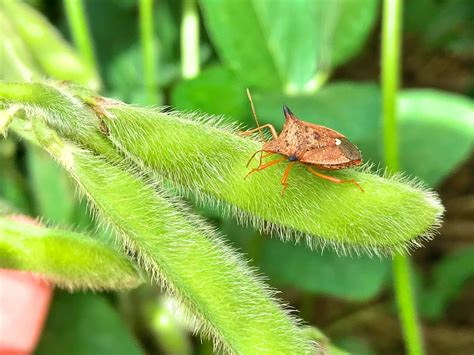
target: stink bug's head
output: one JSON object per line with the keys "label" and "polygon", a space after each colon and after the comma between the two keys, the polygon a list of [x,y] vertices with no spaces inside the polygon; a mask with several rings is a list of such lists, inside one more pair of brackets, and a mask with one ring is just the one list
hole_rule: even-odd
{"label": "stink bug's head", "polygon": [[292,112],[287,105],[285,105],[283,106],[283,110],[285,117],[285,119],[287,122],[293,120],[298,120],[298,119]]}

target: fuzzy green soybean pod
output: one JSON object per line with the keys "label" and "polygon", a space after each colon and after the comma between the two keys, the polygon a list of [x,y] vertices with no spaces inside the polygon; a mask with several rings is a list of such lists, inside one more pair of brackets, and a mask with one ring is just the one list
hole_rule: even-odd
{"label": "fuzzy green soybean pod", "polygon": [[[329,245],[341,252],[349,251],[393,254],[421,246],[423,241],[431,238],[440,224],[444,209],[436,193],[424,187],[422,183],[402,175],[388,176],[372,172],[367,168],[342,170],[330,174],[343,179],[355,179],[363,187],[364,193],[352,185],[335,184],[312,176],[302,165],[296,165],[290,175],[285,196],[281,196],[281,181],[286,166],[284,162],[244,178],[250,170],[245,166],[253,153],[262,147],[262,141],[240,136],[237,128],[221,123],[218,118],[174,112],[163,112],[156,109],[135,107],[101,97],[88,90],[51,83],[34,84],[4,83],[0,86],[0,106],[23,104],[28,112],[46,114],[49,125],[55,128],[61,135],[77,141],[95,151],[104,152],[102,138],[110,140],[122,153],[138,165],[155,173],[157,178],[174,184],[178,190],[204,203],[220,206],[220,210],[234,217],[241,223],[250,224],[259,229],[287,239],[305,239],[311,247]],[[256,159],[251,166],[258,164]]]}
{"label": "fuzzy green soybean pod", "polygon": [[225,352],[242,354],[261,353],[304,354],[315,353],[314,345],[306,336],[296,320],[275,300],[273,294],[237,253],[227,246],[217,233],[173,198],[168,196],[155,184],[143,175],[137,167],[113,158],[113,151],[109,151],[108,158],[60,138],[42,119],[35,117],[31,119],[33,131],[37,140],[72,176],[88,199],[99,220],[112,227],[118,237],[139,261],[144,268],[166,289],[180,300],[180,308],[193,326],[202,334],[213,339],[216,347],[222,347]]}
{"label": "fuzzy green soybean pod", "polygon": [[83,289],[101,290],[108,289],[114,290],[137,287],[144,281],[137,268],[128,258],[105,243],[83,234],[62,229],[50,228],[22,223],[6,216],[0,216],[0,267],[4,268],[34,272],[55,284],[56,286],[70,290]]}
{"label": "fuzzy green soybean pod", "polygon": [[[257,228],[280,236],[284,239],[304,237],[310,246],[332,245],[338,251],[363,250],[369,253],[393,253],[402,252],[420,246],[423,240],[430,239],[440,223],[444,209],[436,193],[424,187],[422,183],[402,175],[388,176],[370,171],[367,167],[355,170],[348,169],[330,174],[341,179],[355,179],[364,188],[363,193],[353,185],[336,184],[313,176],[302,165],[298,165],[291,171],[285,196],[281,196],[281,178],[287,165],[286,161],[245,178],[250,169],[246,165],[253,153],[262,147],[261,141],[240,136],[236,128],[220,123],[219,118],[142,108],[104,100],[101,109],[106,115],[104,122],[108,130],[108,138],[126,155],[140,165],[144,166],[171,181],[184,193],[193,196],[204,203],[216,205],[242,223],[250,224]],[[251,163],[251,168],[259,164],[256,160]]]}
{"label": "fuzzy green soybean pod", "polygon": [[95,90],[99,89],[101,85],[98,74],[90,63],[82,59],[66,41],[61,36],[55,27],[49,23],[45,17],[27,4],[17,0],[0,1],[0,12],[9,19],[16,31],[23,40],[30,52],[32,56],[39,64],[44,73],[56,79],[71,81],[88,87]]}
{"label": "fuzzy green soybean pod", "polygon": [[170,181],[183,193],[191,196],[204,203],[220,206],[222,211],[232,216],[242,223],[250,224],[257,228],[280,236],[284,239],[305,238],[311,247],[330,245],[340,252],[361,250],[371,253],[396,253],[420,246],[423,240],[430,239],[441,222],[443,207],[436,193],[424,187],[421,183],[402,175],[386,176],[371,172],[368,168],[348,169],[332,173],[335,177],[357,180],[363,188],[364,193],[352,185],[335,184],[313,176],[301,165],[295,166],[290,175],[286,192],[282,198],[280,181],[286,167],[284,162],[244,178],[250,170],[245,166],[252,154],[262,146],[262,142],[239,135],[238,128],[220,123],[219,118],[173,112],[166,113],[156,109],[135,107],[101,97],[85,89],[48,82],[39,84],[7,83],[0,84],[0,106],[23,105],[28,113],[40,113],[46,116],[48,124],[64,136],[77,141],[95,151],[105,153],[103,140],[108,139],[136,164],[156,173],[156,177]]}

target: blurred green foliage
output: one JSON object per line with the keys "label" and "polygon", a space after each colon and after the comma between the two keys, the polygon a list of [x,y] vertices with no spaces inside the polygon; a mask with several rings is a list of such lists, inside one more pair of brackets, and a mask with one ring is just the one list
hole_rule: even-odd
{"label": "blurred green foliage", "polygon": [[[174,108],[225,115],[227,120],[251,126],[253,121],[244,91],[247,86],[252,89],[258,114],[262,123],[271,123],[280,129],[283,122],[281,104],[287,104],[303,120],[332,127],[346,135],[360,147],[365,158],[379,167],[382,158],[380,92],[378,84],[356,81],[325,83],[338,66],[348,62],[362,52],[377,21],[379,1],[371,0],[277,2],[250,0],[200,0],[204,32],[201,37],[200,54],[203,71],[193,80],[181,80],[179,70],[179,38],[180,2],[169,0],[155,2],[155,31],[158,56],[157,79],[162,92]],[[305,248],[274,240],[261,239],[256,233],[219,218],[211,211],[207,211],[215,224],[225,231],[233,242],[249,254],[276,287],[292,287],[303,295],[328,295],[352,301],[369,300],[382,292],[389,278],[388,261],[339,257],[329,250],[320,255]],[[399,104],[400,116],[400,153],[402,170],[423,180],[436,188],[472,155],[474,140],[474,104],[471,98],[438,90],[409,89],[402,91]],[[54,224],[84,226],[90,223],[65,174],[51,159],[27,144],[18,144],[11,138],[0,141],[0,197],[19,210],[42,218]],[[59,292],[55,298],[38,354],[96,354],[100,353],[139,354],[143,352],[117,313],[102,296],[90,294],[67,295]],[[144,103],[141,50],[138,35],[138,5],[136,0],[87,0],[86,9],[104,87],[104,93],[132,103]],[[22,81],[26,72],[35,77],[43,76],[88,83],[95,80],[92,73],[77,77],[77,69],[55,60],[63,55],[72,56],[61,41],[55,42],[50,28],[44,20],[37,23],[46,39],[40,46],[32,40],[33,30],[25,31],[4,8],[0,6],[2,62],[0,68],[1,79]],[[405,20],[407,32],[419,37],[429,51],[441,49],[464,55],[472,52],[474,40],[472,4],[470,0],[414,0],[406,2]],[[420,289],[421,312],[428,317],[439,320],[449,301],[453,300],[474,272],[472,265],[473,250],[467,249],[442,258]],[[67,37],[68,32],[62,6],[44,1],[31,1]]]}
{"label": "blurred green foliage", "polygon": [[116,311],[103,296],[85,293],[68,294],[63,292],[56,292],[50,311],[43,335],[36,351],[37,355],[60,355],[64,354],[79,355],[104,354],[125,355],[140,355],[144,353],[137,341],[131,335],[129,331]]}

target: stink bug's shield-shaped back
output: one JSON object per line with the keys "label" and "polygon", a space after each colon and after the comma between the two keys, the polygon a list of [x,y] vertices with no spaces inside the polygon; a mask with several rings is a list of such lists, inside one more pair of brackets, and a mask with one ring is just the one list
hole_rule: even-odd
{"label": "stink bug's shield-shaped back", "polygon": [[[262,128],[269,128],[274,139],[264,143],[262,149],[253,154],[251,159],[260,151],[260,165],[256,168],[251,170],[247,176],[257,171],[262,170],[285,160],[290,161],[281,182],[284,186],[282,193],[284,192],[287,186],[286,180],[291,169],[294,163],[298,162],[305,165],[312,174],[335,183],[353,183],[363,191],[359,184],[353,179],[349,180],[344,180],[317,172],[313,167],[323,170],[338,170],[353,166],[361,165],[362,160],[361,153],[354,144],[349,141],[345,136],[338,132],[326,127],[306,122],[297,118],[285,104],[283,109],[285,117],[285,123],[280,134],[277,134],[273,126],[269,124],[262,126],[259,125],[252,99],[248,90],[247,91],[257,125],[257,128],[243,133],[248,134],[259,130],[263,141]],[[266,156],[274,154],[278,154],[284,157],[262,164],[263,152]]]}

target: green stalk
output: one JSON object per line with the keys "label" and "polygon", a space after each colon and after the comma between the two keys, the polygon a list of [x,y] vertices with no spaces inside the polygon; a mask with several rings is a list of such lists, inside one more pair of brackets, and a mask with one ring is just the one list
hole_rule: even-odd
{"label": "green stalk", "polygon": [[90,31],[89,31],[85,14],[83,0],[64,0],[64,5],[72,37],[74,42],[82,57],[94,71],[98,72],[97,69],[97,64],[91,39]]}
{"label": "green stalk", "polygon": [[199,49],[199,14],[197,8],[197,4],[196,0],[182,0],[183,10],[181,24],[181,69],[183,78],[188,79],[195,77],[200,72]]}
{"label": "green stalk", "polygon": [[148,104],[156,104],[158,101],[158,95],[157,74],[156,70],[157,62],[157,54],[155,48],[155,42],[153,32],[153,0],[140,0],[139,13],[140,11],[140,31],[142,50],[143,67],[144,73],[145,91]]}
{"label": "green stalk", "polygon": [[397,109],[397,95],[399,87],[400,65],[400,45],[402,5],[402,0],[384,0],[382,28],[382,97],[383,103],[382,107],[383,111],[384,137],[384,150],[385,164],[391,172],[399,171],[398,144]]}
{"label": "green stalk", "polygon": [[[396,172],[399,168],[398,145],[397,113],[396,111],[400,72],[400,51],[402,20],[402,0],[384,0],[382,32],[382,86],[385,160],[389,172]],[[395,255],[393,262],[394,281],[398,307],[407,352],[412,355],[424,353],[420,328],[418,322],[412,282],[410,257],[401,255]]]}

